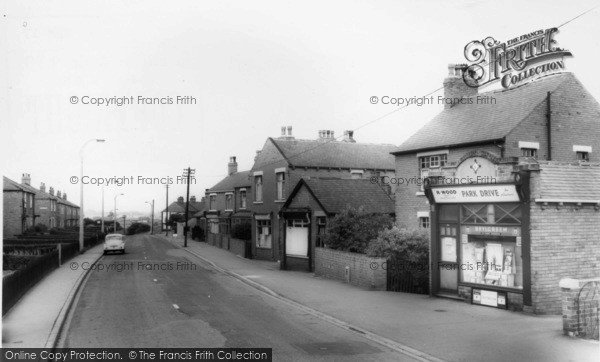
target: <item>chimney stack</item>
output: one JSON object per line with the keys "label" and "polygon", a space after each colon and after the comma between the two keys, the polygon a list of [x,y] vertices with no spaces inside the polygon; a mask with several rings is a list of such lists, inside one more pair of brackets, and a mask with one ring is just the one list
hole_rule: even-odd
{"label": "chimney stack", "polygon": [[256,153],[254,160],[254,162],[256,162],[261,153],[262,150],[257,150]]}
{"label": "chimney stack", "polygon": [[46,188],[45,183],[41,182],[40,187],[40,191],[45,192],[46,192]]}
{"label": "chimney stack", "polygon": [[57,192],[57,196],[58,198],[62,198],[61,192],[59,189]]}
{"label": "chimney stack", "polygon": [[66,200],[67,200],[67,193],[65,193],[67,192],[63,193],[63,199]]}
{"label": "chimney stack", "polygon": [[345,131],[344,132],[344,142],[356,143],[355,139],[353,137],[353,132],[355,132],[351,130],[347,130]]}
{"label": "chimney stack", "polygon": [[289,140],[294,139],[294,136],[292,134],[292,127],[291,125],[289,126],[282,126],[281,129],[281,137],[280,135],[279,139],[285,139]]}
{"label": "chimney stack", "polygon": [[54,189],[55,188],[51,187],[49,189],[49,194],[53,196],[54,196]]}
{"label": "chimney stack", "polygon": [[238,169],[238,163],[236,162],[236,158],[235,156],[231,156],[228,165],[228,175],[233,175],[231,174],[237,173]]}
{"label": "chimney stack", "polygon": [[196,197],[195,196],[191,196],[190,198],[190,202],[193,203],[197,202],[196,201]]}
{"label": "chimney stack", "polygon": [[178,203],[183,203],[184,201],[184,200],[183,196],[179,196],[177,200]]}
{"label": "chimney stack", "polygon": [[332,130],[319,130],[319,141],[331,141],[335,140],[334,133],[334,131]]}
{"label": "chimney stack", "polygon": [[30,185],[31,183],[31,179],[30,174],[26,173],[23,173],[22,176],[22,184],[25,185]]}
{"label": "chimney stack", "polygon": [[458,100],[462,98],[468,98],[478,94],[477,88],[468,87],[463,78],[463,74],[467,68],[467,64],[449,64],[448,68],[449,72],[448,77],[443,81],[444,91],[444,96],[446,99],[444,103],[444,108],[448,109],[457,104],[460,104]]}

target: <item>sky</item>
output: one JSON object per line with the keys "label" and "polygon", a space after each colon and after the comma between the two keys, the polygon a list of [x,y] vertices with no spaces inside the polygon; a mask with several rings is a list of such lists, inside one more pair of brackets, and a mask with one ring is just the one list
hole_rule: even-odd
{"label": "sky", "polygon": [[[68,194],[68,199],[78,204],[80,164],[80,151],[89,139],[106,139],[103,143],[91,142],[84,147],[84,216],[100,216],[103,189],[92,180],[133,178],[132,185],[104,186],[105,212],[114,207],[114,197],[118,195],[118,213],[150,212],[148,201],[155,200],[157,214],[165,205],[165,186],[158,180],[141,185],[140,178],[173,178],[169,200],[185,195],[185,185],[176,181],[186,167],[195,169],[196,182],[190,186],[190,195],[203,196],[205,190],[226,176],[229,156],[237,156],[239,170],[251,169],[255,154],[269,137],[279,137],[281,126],[293,125],[293,136],[302,139],[316,139],[318,130],[329,129],[342,137],[344,130],[353,130],[357,142],[400,144],[444,108],[439,104],[406,107],[370,102],[371,97],[420,97],[441,87],[450,63],[465,63],[463,49],[468,42],[491,36],[502,42],[536,30],[558,26],[599,5],[594,1],[377,1],[81,1],[4,1],[0,7],[0,171],[3,175],[19,182],[23,173],[29,173],[36,188],[42,182]],[[561,27],[554,39],[574,55],[564,62],[596,99],[600,100],[600,86],[597,60],[600,54],[600,9],[595,9]],[[173,104],[140,104],[140,98],[157,98]],[[193,97],[196,104],[177,104],[177,97]],[[95,99],[112,99],[113,104],[91,104]],[[115,105],[117,98],[133,100],[132,104]]]}

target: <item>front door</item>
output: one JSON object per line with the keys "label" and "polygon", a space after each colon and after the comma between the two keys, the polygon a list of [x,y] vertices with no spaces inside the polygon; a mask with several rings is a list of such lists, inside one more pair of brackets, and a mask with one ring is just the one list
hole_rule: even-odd
{"label": "front door", "polygon": [[448,293],[457,294],[458,290],[458,274],[459,270],[458,255],[458,233],[456,224],[440,224],[440,247],[439,264],[436,266],[439,271],[440,292],[444,292]]}

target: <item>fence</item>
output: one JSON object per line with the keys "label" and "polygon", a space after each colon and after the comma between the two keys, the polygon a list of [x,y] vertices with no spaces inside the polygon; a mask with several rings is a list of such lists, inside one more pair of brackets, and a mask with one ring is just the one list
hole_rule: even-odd
{"label": "fence", "polygon": [[[79,243],[71,239],[66,242],[57,238],[47,238],[43,239],[4,239],[3,256],[5,269],[12,268],[14,272],[4,277],[2,283],[3,292],[2,303],[2,311],[3,315],[14,306],[25,293],[45,276],[51,273],[54,269],[79,253]],[[84,250],[97,244],[102,241],[102,237],[88,235],[84,240]]]}
{"label": "fence", "polygon": [[413,264],[394,258],[390,258],[387,262],[387,290],[389,291],[410,293],[419,294],[429,294],[429,272],[427,264]]}

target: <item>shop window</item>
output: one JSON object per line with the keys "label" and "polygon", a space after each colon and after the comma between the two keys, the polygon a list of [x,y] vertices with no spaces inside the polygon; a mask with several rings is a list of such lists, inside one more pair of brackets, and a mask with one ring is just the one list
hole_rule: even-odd
{"label": "shop window", "polygon": [[430,218],[428,217],[419,217],[419,226],[422,228],[426,228],[426,229],[430,228]]}
{"label": "shop window", "polygon": [[461,207],[462,216],[461,220],[463,224],[520,224],[522,219],[522,210],[520,205],[515,203],[511,203],[509,204],[463,204]]}
{"label": "shop window", "polygon": [[271,231],[271,220],[256,220],[257,229],[257,233],[256,246],[260,248],[271,248],[272,242],[271,243],[272,238]]}
{"label": "shop window", "polygon": [[439,211],[438,215],[440,221],[445,222],[457,222],[459,219],[459,209],[457,205],[445,205],[441,204],[443,205],[438,205]]}
{"label": "shop window", "polygon": [[317,225],[316,246],[319,247],[324,247],[324,236],[326,232],[326,218],[324,217],[317,217],[316,220]]}
{"label": "shop window", "polygon": [[461,282],[498,286],[502,287],[522,289],[523,286],[521,243],[516,241],[521,237],[477,235],[464,235],[466,241],[462,243],[461,256]]}
{"label": "shop window", "polygon": [[581,161],[585,161],[589,162],[589,153],[587,152],[576,152],[576,156],[577,160]]}
{"label": "shop window", "polygon": [[531,148],[521,148],[521,156],[526,157],[530,157],[537,158],[537,149]]}

